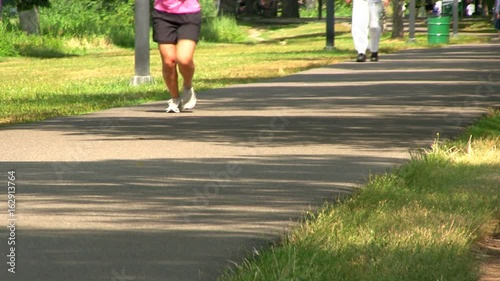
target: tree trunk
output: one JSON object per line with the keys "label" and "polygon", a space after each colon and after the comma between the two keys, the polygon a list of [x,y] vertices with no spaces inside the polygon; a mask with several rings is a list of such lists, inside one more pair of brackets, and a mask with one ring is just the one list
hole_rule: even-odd
{"label": "tree trunk", "polygon": [[393,18],[392,31],[391,38],[403,38],[404,36],[404,31],[403,16],[404,12],[403,10],[404,0],[394,0],[393,2],[392,0],[393,6]]}
{"label": "tree trunk", "polygon": [[221,16],[222,15],[221,0],[217,0],[216,3],[217,16]]}
{"label": "tree trunk", "polygon": [[489,6],[487,2],[485,1],[481,1],[482,12],[482,16],[489,16]]}
{"label": "tree trunk", "polygon": [[39,22],[39,16],[38,7],[34,6],[32,9],[19,12],[19,17],[21,28],[22,30],[28,34],[38,34],[40,29]]}
{"label": "tree trunk", "polygon": [[243,0],[245,4],[244,13],[244,14],[249,15],[255,14],[256,12],[254,8],[256,5],[256,0]]}
{"label": "tree trunk", "polygon": [[299,5],[297,0],[282,0],[283,2],[283,8],[281,17],[286,18],[300,18],[299,11]]}

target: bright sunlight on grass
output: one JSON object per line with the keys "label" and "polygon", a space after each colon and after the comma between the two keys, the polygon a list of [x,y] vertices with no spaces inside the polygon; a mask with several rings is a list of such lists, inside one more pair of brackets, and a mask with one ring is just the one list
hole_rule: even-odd
{"label": "bright sunlight on grass", "polygon": [[[294,280],[355,280],[378,281],[423,280],[479,280],[479,260],[475,244],[480,237],[486,235],[489,225],[500,218],[500,152],[498,148],[500,144],[498,120],[500,111],[496,111],[469,129],[462,139],[469,139],[471,133],[473,141],[449,142],[436,141],[431,150],[416,152],[410,162],[389,174],[372,176],[367,185],[347,199],[325,206],[317,212],[307,214],[301,223],[274,246],[261,252],[257,251],[243,263],[228,271],[221,281]],[[492,123],[498,124],[494,129]]]}
{"label": "bright sunlight on grass", "polygon": [[[31,58],[4,58],[0,63],[0,90],[0,125],[37,121],[52,117],[76,115],[109,108],[169,99],[168,95],[162,82],[158,54],[153,44],[151,52],[151,74],[157,83],[135,87],[129,86],[129,82],[134,74],[134,54],[132,50],[110,46],[106,48],[98,45],[98,51],[89,50],[84,54],[49,59]],[[195,86],[199,91],[227,86],[231,84],[252,82],[286,75],[307,69],[352,59],[355,55],[348,24],[342,23],[336,24],[335,51],[325,51],[324,21],[302,24],[270,26],[266,28],[260,26],[243,26],[249,36],[247,41],[255,43],[229,44],[221,44],[201,42],[195,56],[197,71],[195,75]],[[419,35],[416,43],[409,44],[404,40],[389,40],[386,33],[381,43],[381,53],[388,53],[403,49],[427,47],[425,35]],[[453,39],[452,43],[478,42],[485,39],[476,36]]]}

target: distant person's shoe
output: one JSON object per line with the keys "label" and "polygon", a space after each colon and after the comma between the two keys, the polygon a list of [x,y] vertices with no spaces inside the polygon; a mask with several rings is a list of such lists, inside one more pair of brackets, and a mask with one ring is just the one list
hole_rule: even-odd
{"label": "distant person's shoe", "polygon": [[175,113],[179,113],[181,110],[182,106],[182,102],[180,98],[173,98],[167,101],[168,107],[166,108],[166,112],[168,113],[172,112]]}
{"label": "distant person's shoe", "polygon": [[185,110],[185,109],[190,110],[194,108],[197,102],[197,98],[195,93],[192,87],[191,88],[183,90],[183,96],[182,109]]}
{"label": "distant person's shoe", "polygon": [[374,52],[372,53],[371,54],[370,61],[375,62],[379,60],[378,53],[379,52]]}
{"label": "distant person's shoe", "polygon": [[357,62],[365,62],[366,60],[366,55],[361,53],[359,54],[358,55],[356,61]]}

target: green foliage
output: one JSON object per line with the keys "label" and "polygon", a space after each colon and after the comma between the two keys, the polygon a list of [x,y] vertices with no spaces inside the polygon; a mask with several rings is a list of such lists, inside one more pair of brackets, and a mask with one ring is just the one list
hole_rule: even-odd
{"label": "green foliage", "polygon": [[239,26],[236,20],[233,16],[217,16],[216,2],[212,0],[201,0],[200,3],[202,10],[203,22],[201,27],[200,38],[203,41],[211,42],[230,43],[242,42],[246,39],[246,35]]}
{"label": "green foliage", "polygon": [[135,43],[134,12],[134,0],[123,0],[118,3],[121,3],[113,8],[109,8],[112,13],[108,13],[104,18],[104,24],[107,28],[106,35],[112,43],[118,46],[129,48],[134,48]]}
{"label": "green foliage", "polygon": [[[103,37],[113,44],[120,47],[133,48],[135,44],[134,11],[134,0],[107,0],[103,1],[91,0],[50,0],[50,6],[44,4],[40,9],[40,23],[41,35],[44,36],[43,43],[38,37],[24,37],[19,28],[17,15],[9,15],[7,10],[4,11],[4,23],[1,30],[2,38],[13,38],[0,42],[0,56],[12,56],[19,55],[51,57],[64,55],[63,40]],[[217,18],[217,12],[215,2],[211,0],[201,0],[202,11],[203,15],[202,40],[213,42],[239,42],[244,40],[245,36],[244,32],[240,30],[235,20],[228,18]],[[23,5],[32,4],[36,1],[25,1]],[[151,7],[154,0],[150,0]]]}
{"label": "green foliage", "polygon": [[216,2],[212,0],[200,0],[200,5],[202,8],[202,14],[203,18],[207,19],[209,18],[213,18],[217,16],[217,11]]}
{"label": "green foliage", "polygon": [[2,38],[2,40],[0,40],[0,57],[15,56],[18,54],[16,49],[15,48],[14,44],[16,37],[17,39],[18,34],[11,32],[10,33],[7,29],[7,25],[3,24],[0,23],[0,38]]}
{"label": "green foliage", "polygon": [[40,19],[41,33],[42,35],[75,37],[80,38],[85,36],[102,34],[105,24],[100,13],[100,6],[96,3],[92,1],[80,0],[74,0],[70,3],[65,0],[53,0],[51,8],[44,8],[40,9]]}
{"label": "green foliage", "polygon": [[[496,109],[498,110],[493,110],[488,114],[488,118],[483,119],[479,121],[477,125],[467,128],[463,136],[462,141],[468,141],[469,138],[476,139],[483,136],[493,138],[500,138],[500,109]],[[494,94],[493,88],[490,88],[487,84],[483,84],[480,88],[477,88],[478,94],[485,96]],[[481,78],[490,81],[495,78],[490,75],[484,75],[486,76]]]}
{"label": "green foliage", "polygon": [[117,46],[128,48],[134,48],[135,46],[135,31],[133,26],[128,26],[120,28],[121,27],[116,26],[116,27],[110,29],[108,33],[108,37],[111,42],[112,43]]}
{"label": "green foliage", "polygon": [[48,58],[67,56],[67,51],[64,45],[64,41],[60,38],[46,36],[28,35],[18,30],[13,29],[12,25],[8,24],[0,24],[0,36],[2,39],[0,42],[0,57],[11,57],[20,55],[24,56]]}
{"label": "green foliage", "polygon": [[52,8],[41,9],[41,22],[42,34],[52,36],[60,36],[76,38],[80,38],[99,35],[107,37],[113,44],[124,47],[134,48],[134,0],[110,1],[103,2],[87,0],[73,0],[69,6],[67,0],[52,0]]}
{"label": "green foliage", "polygon": [[220,17],[211,18],[203,22],[201,29],[201,35],[200,33],[201,40],[209,42],[232,43],[238,42],[242,42],[246,39],[246,35],[243,31],[238,25],[236,19],[233,17],[224,16]]}
{"label": "green foliage", "polygon": [[30,57],[47,58],[52,58],[63,57],[68,56],[64,46],[64,42],[59,38],[55,38],[39,36],[29,36],[24,34],[18,38],[14,44],[17,51],[19,55]]}

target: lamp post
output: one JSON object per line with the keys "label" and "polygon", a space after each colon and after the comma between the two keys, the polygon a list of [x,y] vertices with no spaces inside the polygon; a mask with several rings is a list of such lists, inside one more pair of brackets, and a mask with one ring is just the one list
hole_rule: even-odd
{"label": "lamp post", "polygon": [[453,37],[459,36],[458,35],[458,23],[459,19],[458,8],[458,0],[453,0],[452,12],[453,16]]}
{"label": "lamp post", "polygon": [[334,0],[326,0],[326,45],[325,50],[330,50],[334,49]]}
{"label": "lamp post", "polygon": [[410,10],[409,15],[409,37],[408,41],[411,42],[415,42],[415,27],[416,13],[415,9],[416,3],[415,5],[415,0],[410,0],[409,7]]}
{"label": "lamp post", "polygon": [[322,18],[322,12],[323,0],[318,0],[318,19],[321,20]]}
{"label": "lamp post", "polygon": [[150,15],[149,0],[135,0],[135,73],[131,80],[131,85],[137,85],[147,83],[151,83],[153,80],[151,75],[150,77],[150,47],[149,43]]}

